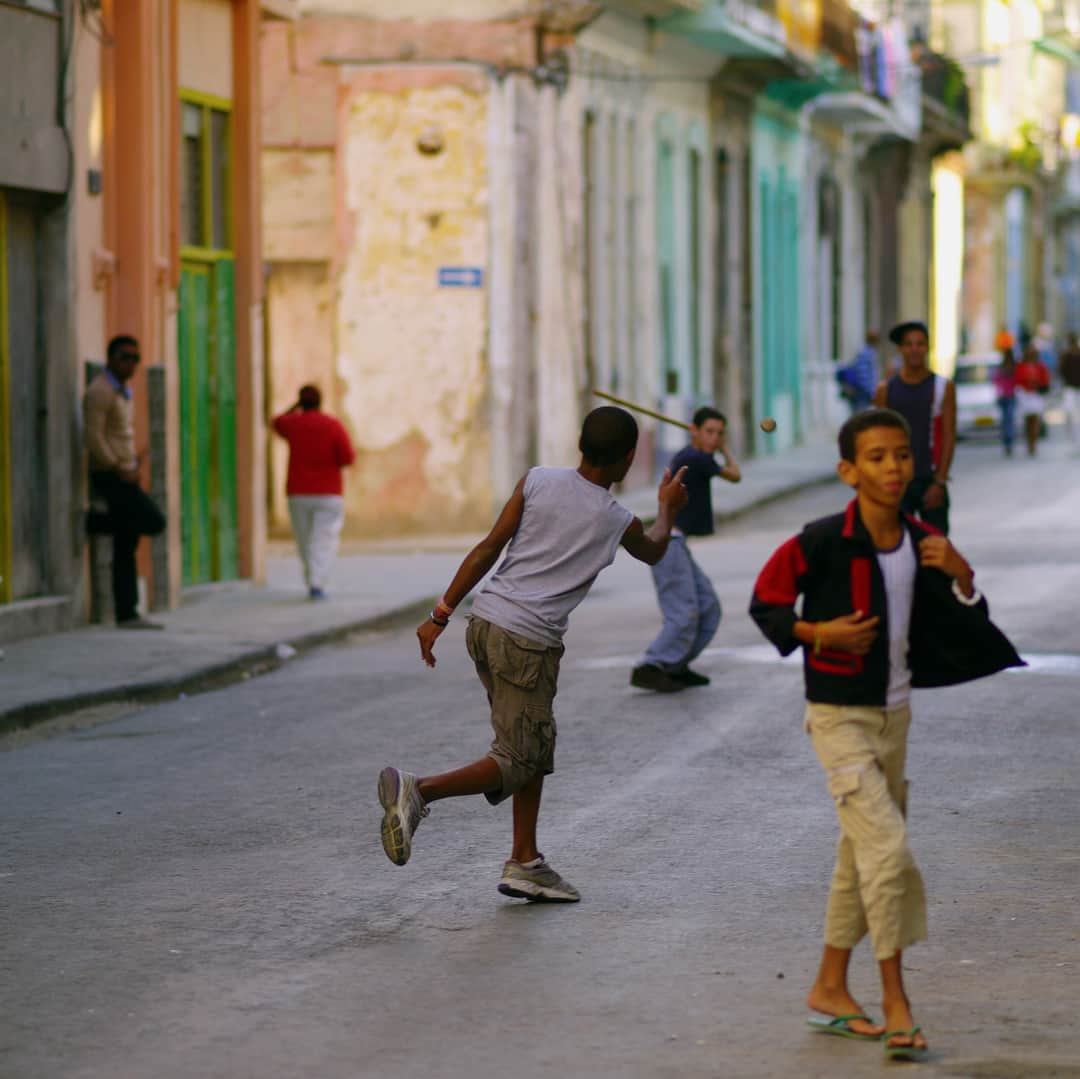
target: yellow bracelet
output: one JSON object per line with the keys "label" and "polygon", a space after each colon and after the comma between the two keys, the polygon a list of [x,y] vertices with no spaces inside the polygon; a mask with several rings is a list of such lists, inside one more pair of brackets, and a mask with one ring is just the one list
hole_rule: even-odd
{"label": "yellow bracelet", "polygon": [[820,655],[822,645],[820,629],[817,623],[815,624],[813,640],[813,655]]}

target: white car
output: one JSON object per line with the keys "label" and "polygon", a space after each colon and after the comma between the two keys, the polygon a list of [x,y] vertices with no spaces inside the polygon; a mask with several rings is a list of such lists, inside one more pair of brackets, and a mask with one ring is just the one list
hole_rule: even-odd
{"label": "white car", "polygon": [[957,438],[970,438],[985,434],[996,437],[1000,436],[1001,418],[993,376],[1000,362],[1000,355],[995,353],[961,355],[957,357],[953,379],[955,383],[957,408]]}

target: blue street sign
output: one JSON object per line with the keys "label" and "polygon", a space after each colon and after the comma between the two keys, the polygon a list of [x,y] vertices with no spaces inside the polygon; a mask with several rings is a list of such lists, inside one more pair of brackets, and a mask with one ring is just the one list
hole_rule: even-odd
{"label": "blue street sign", "polygon": [[479,267],[439,267],[438,272],[438,287],[461,288],[479,288],[483,286],[484,271]]}

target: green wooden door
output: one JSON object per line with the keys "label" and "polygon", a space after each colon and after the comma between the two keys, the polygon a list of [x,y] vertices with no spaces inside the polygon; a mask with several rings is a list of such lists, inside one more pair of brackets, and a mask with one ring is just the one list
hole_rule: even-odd
{"label": "green wooden door", "polygon": [[179,310],[180,437],[182,517],[183,584],[190,585],[235,578],[238,571],[237,546],[236,406],[234,268],[231,258],[204,262],[185,261],[182,266]]}
{"label": "green wooden door", "polygon": [[181,246],[182,268],[179,303],[179,337],[183,576],[185,585],[235,578],[238,574],[235,289],[235,262],[231,245],[231,126],[229,102],[184,90],[181,95]]}

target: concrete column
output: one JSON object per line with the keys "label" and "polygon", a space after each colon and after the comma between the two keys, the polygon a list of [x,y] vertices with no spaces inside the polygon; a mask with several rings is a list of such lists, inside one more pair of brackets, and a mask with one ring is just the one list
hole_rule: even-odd
{"label": "concrete column", "polygon": [[259,53],[260,9],[259,0],[233,0],[233,149],[232,182],[233,227],[236,258],[237,434],[237,476],[247,479],[238,486],[237,520],[239,543],[239,575],[261,582],[265,576],[266,528],[266,444],[263,341],[263,284],[260,239]]}
{"label": "concrete column", "polygon": [[580,119],[572,93],[561,101],[554,87],[544,86],[538,92],[537,230],[538,272],[537,339],[536,365],[537,455],[540,462],[549,465],[573,465],[577,459],[576,447],[584,388],[582,379],[584,342],[581,315],[582,222],[581,217],[582,185],[580,153]]}
{"label": "concrete column", "polygon": [[489,152],[491,213],[490,238],[489,324],[490,416],[493,496],[497,503],[505,499],[534,460],[535,422],[533,371],[535,344],[531,317],[534,303],[534,250],[536,201],[534,167],[536,148],[534,88],[523,76],[513,76],[492,84],[489,118]]}

